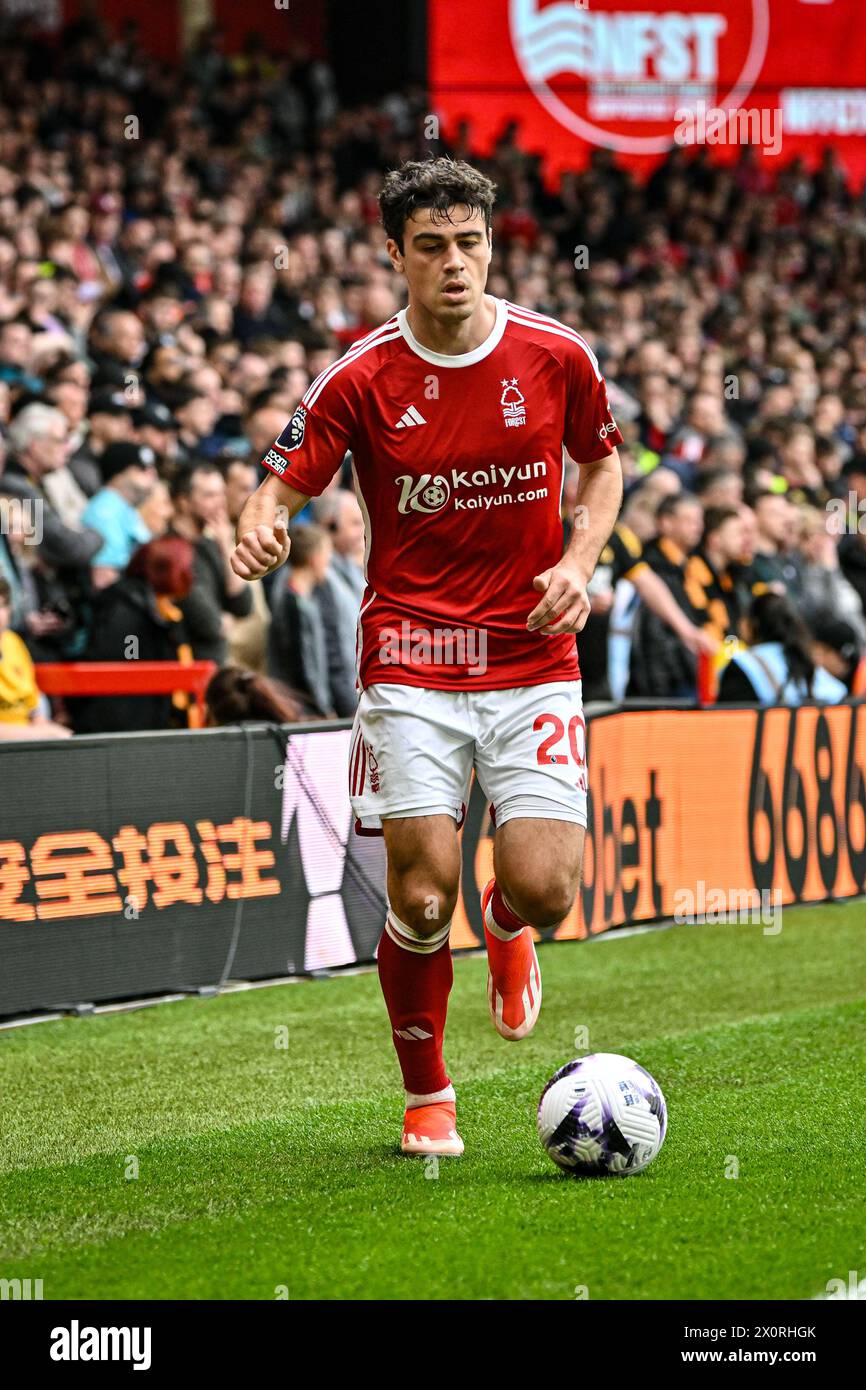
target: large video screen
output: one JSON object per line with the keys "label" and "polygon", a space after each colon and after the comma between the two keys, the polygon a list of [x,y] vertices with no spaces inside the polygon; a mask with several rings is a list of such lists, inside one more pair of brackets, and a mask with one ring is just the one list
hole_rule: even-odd
{"label": "large video screen", "polygon": [[473,145],[488,151],[510,122],[517,122],[520,146],[543,154],[546,177],[554,184],[563,169],[582,169],[594,147],[606,147],[635,169],[649,170],[674,145],[706,145],[722,160],[737,160],[748,143],[761,159],[787,161],[799,154],[813,167],[829,144],[859,185],[866,175],[866,35],[863,0],[704,0],[686,5],[670,0],[492,0],[470,7],[461,0],[438,0],[429,6],[430,81],[434,107],[447,139],[453,138],[461,122],[468,121]]}

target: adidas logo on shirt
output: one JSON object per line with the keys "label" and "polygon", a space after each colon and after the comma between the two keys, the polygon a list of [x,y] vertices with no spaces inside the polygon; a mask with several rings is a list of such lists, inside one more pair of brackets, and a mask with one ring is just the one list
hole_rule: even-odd
{"label": "adidas logo on shirt", "polygon": [[396,428],[402,428],[426,424],[427,422],[414,405],[411,405],[396,424]]}

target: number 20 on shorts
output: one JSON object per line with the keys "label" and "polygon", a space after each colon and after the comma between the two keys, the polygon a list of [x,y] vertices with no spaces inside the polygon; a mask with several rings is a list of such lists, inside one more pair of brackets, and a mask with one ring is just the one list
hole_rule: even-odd
{"label": "number 20 on shorts", "polygon": [[[552,728],[552,732],[542,739],[537,748],[537,763],[542,766],[566,764],[569,760],[568,753],[551,751],[558,745],[562,746],[566,738],[566,730],[562,719],[554,713],[542,713],[536,717],[533,726],[534,732],[539,732],[548,726]],[[579,713],[570,718],[567,731],[567,741],[571,757],[579,771],[577,785],[582,790],[586,791],[586,727],[583,715]]]}

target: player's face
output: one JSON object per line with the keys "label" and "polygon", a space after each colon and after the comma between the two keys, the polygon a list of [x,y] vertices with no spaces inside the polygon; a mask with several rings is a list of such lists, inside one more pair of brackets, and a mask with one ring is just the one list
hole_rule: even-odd
{"label": "player's face", "polygon": [[406,275],[411,303],[423,308],[441,323],[458,323],[472,316],[481,301],[486,283],[491,256],[491,243],[481,213],[471,213],[467,206],[459,204],[451,209],[447,220],[442,213],[427,208],[417,209],[405,223],[402,254],[394,240],[388,239],[387,248],[395,269]]}

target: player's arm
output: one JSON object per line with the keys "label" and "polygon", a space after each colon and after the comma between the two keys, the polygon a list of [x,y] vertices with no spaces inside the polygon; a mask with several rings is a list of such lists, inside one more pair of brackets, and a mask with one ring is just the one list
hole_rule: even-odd
{"label": "player's arm", "polygon": [[587,587],[601,552],[616,522],[622,499],[622,470],[617,449],[613,451],[596,461],[580,464],[575,520],[569,543],[561,562],[534,578],[534,587],[544,596],[530,614],[526,624],[529,631],[541,630],[543,635],[581,632],[591,609]]}
{"label": "player's arm", "polygon": [[285,563],[289,554],[288,521],[306,505],[309,498],[274,474],[269,474],[244,505],[237,524],[236,534],[237,544],[230,558],[231,567],[238,576],[246,580],[258,579]]}
{"label": "player's arm", "polygon": [[353,447],[354,424],[357,417],[359,389],[352,379],[352,358],[332,365],[316,378],[281,434],[260,462],[269,474],[243,507],[237,526],[237,544],[230,561],[233,569],[242,579],[254,580],[284,564],[289,555],[288,522],[315,496],[319,496],[332,481],[348,451]]}

